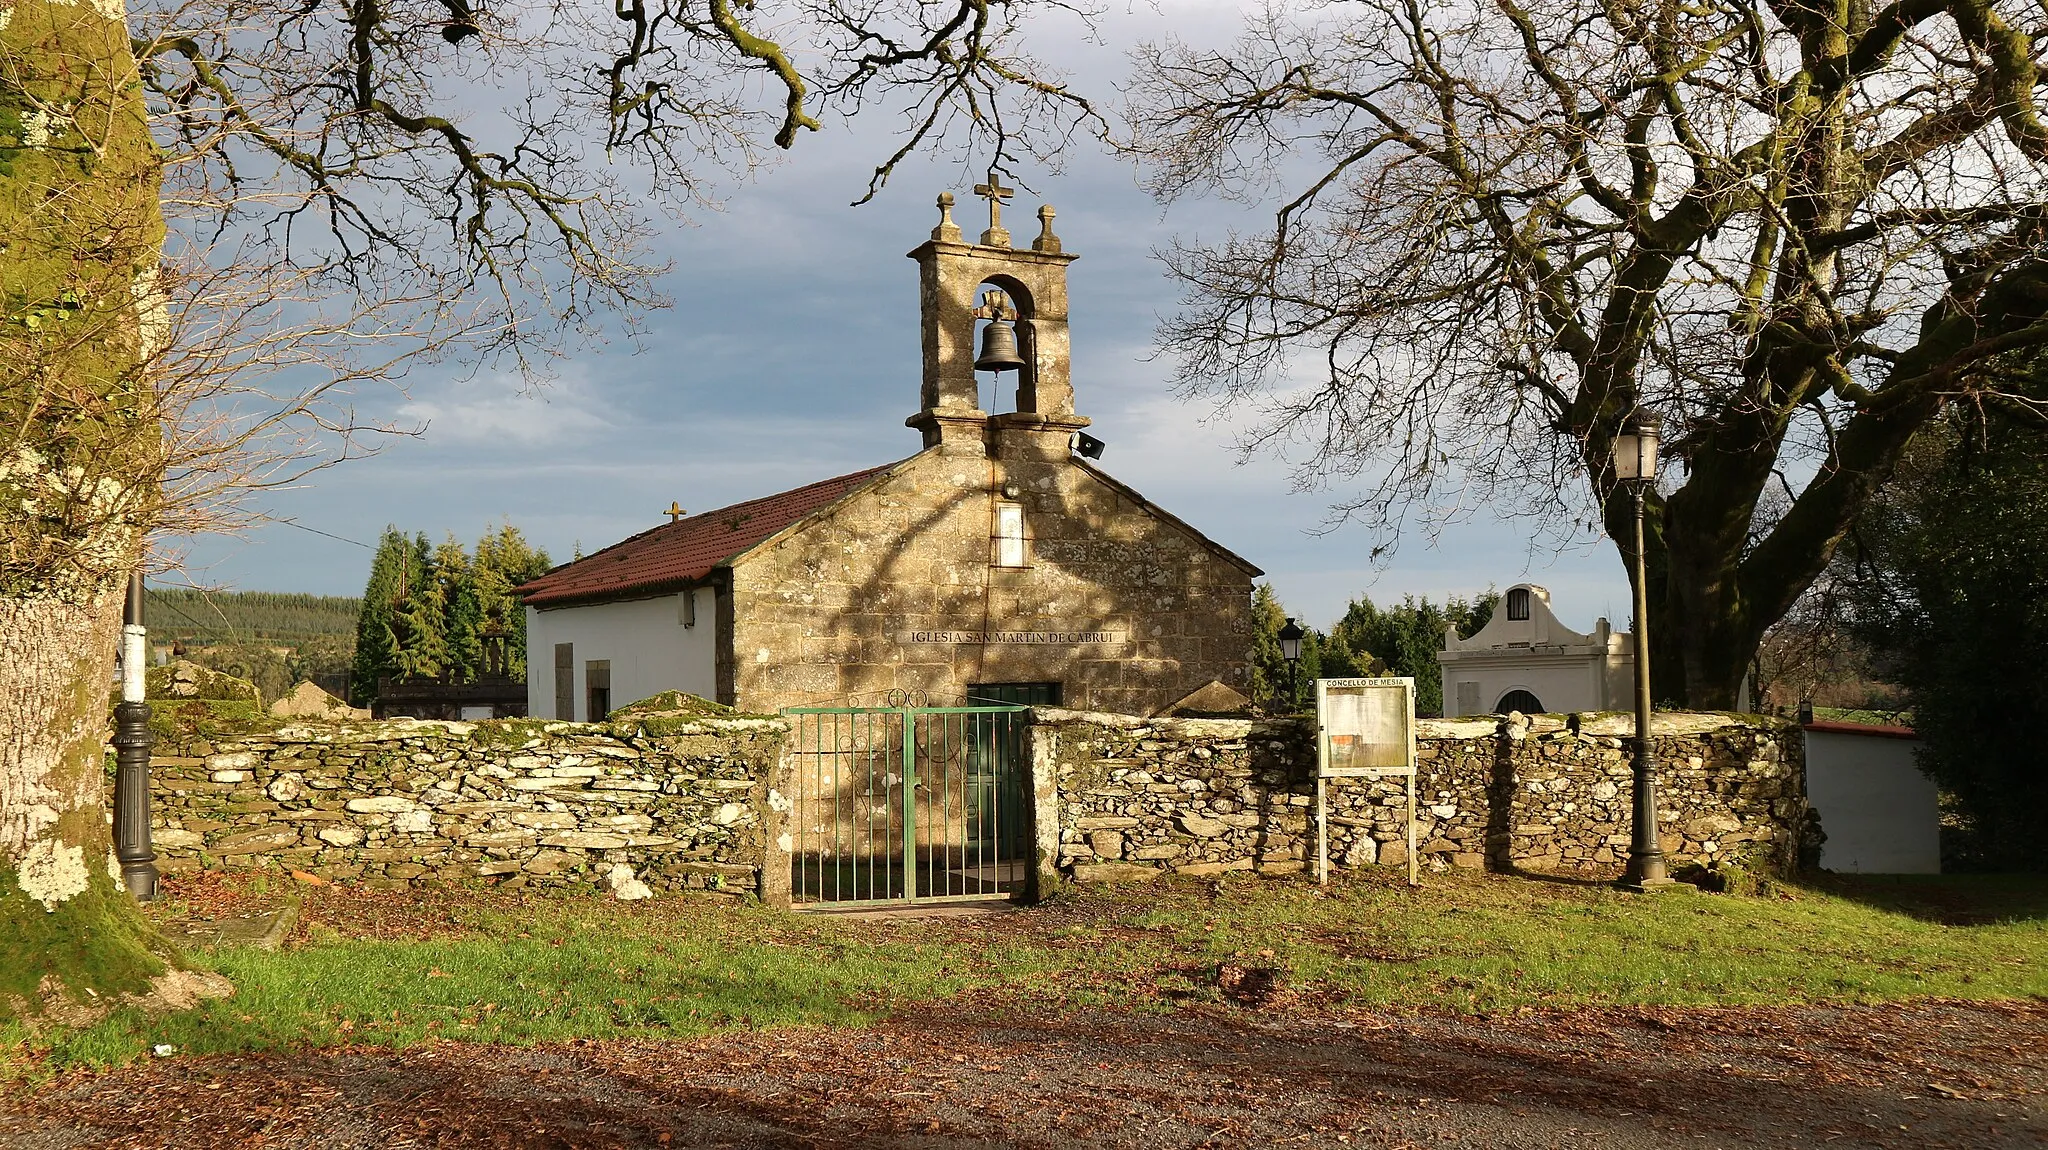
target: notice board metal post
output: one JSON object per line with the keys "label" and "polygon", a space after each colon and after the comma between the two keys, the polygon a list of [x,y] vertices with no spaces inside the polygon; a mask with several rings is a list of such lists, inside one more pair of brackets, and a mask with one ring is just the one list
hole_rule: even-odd
{"label": "notice board metal post", "polygon": [[1316,683],[1317,763],[1316,797],[1318,882],[1327,884],[1329,870],[1328,833],[1328,787],[1330,778],[1405,778],[1408,881],[1411,886],[1419,885],[1416,830],[1417,803],[1414,680],[1409,677],[1317,679]]}

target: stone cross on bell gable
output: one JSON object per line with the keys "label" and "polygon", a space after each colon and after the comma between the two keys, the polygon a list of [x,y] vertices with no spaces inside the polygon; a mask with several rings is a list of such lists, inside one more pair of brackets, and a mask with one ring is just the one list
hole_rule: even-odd
{"label": "stone cross on bell gable", "polygon": [[990,218],[989,227],[980,237],[980,244],[984,246],[1009,247],[1011,242],[1010,233],[1001,225],[1001,210],[1003,201],[1013,197],[1015,193],[1014,189],[1000,185],[995,169],[991,169],[986,183],[975,185],[974,190],[976,194],[988,199]]}

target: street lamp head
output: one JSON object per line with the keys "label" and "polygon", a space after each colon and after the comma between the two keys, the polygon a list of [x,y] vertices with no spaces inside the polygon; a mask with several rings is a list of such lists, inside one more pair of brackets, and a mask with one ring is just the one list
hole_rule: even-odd
{"label": "street lamp head", "polygon": [[1300,658],[1302,642],[1306,632],[1297,625],[1292,617],[1288,617],[1283,626],[1277,633],[1283,657],[1290,664],[1295,662]]}
{"label": "street lamp head", "polygon": [[1638,405],[1626,418],[1612,446],[1616,478],[1623,481],[1650,482],[1656,479],[1661,422],[1658,415]]}

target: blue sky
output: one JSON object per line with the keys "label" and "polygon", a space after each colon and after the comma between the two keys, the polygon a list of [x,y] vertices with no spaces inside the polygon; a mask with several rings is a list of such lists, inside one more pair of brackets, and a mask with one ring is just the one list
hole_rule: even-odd
{"label": "blue sky", "polygon": [[[929,235],[938,191],[960,195],[959,221],[971,237],[985,222],[985,205],[969,192],[980,173],[939,159],[905,164],[875,203],[851,209],[874,163],[891,149],[892,121],[882,116],[805,137],[791,155],[726,192],[723,209],[666,229],[659,252],[675,265],[662,286],[675,305],[648,318],[638,344],[621,339],[576,351],[546,390],[527,393],[513,377],[429,368],[408,381],[406,393],[363,392],[358,409],[427,425],[420,437],[390,442],[381,454],[317,473],[302,487],[265,496],[264,510],[345,539],[372,544],[385,525],[473,542],[489,525],[508,519],[560,561],[657,524],[672,499],[694,513],[912,454],[920,441],[901,421],[916,410],[920,372],[916,265],[903,255]],[[1629,593],[1620,560],[1607,542],[1560,551],[1538,540],[1541,525],[1484,512],[1429,539],[1414,531],[1376,568],[1367,532],[1354,526],[1322,531],[1341,490],[1296,491],[1289,463],[1268,456],[1241,461],[1231,442],[1248,415],[1180,401],[1168,392],[1169,365],[1149,358],[1154,328],[1175,306],[1175,290],[1151,254],[1173,237],[1259,227],[1260,215],[1210,201],[1159,206],[1139,188],[1134,169],[1083,144],[1059,172],[1027,170],[1007,217],[1020,247],[1035,233],[1037,204],[1053,202],[1066,249],[1082,257],[1070,267],[1075,402],[1108,446],[1104,468],[1266,570],[1283,603],[1309,623],[1327,627],[1353,596],[1465,595],[1526,580],[1545,584],[1564,623],[1585,630],[1603,613],[1625,627]],[[236,589],[358,594],[368,573],[369,550],[276,522],[238,536],[187,540],[187,569],[162,578]],[[1143,36],[1225,37],[1235,18],[1228,6],[1175,2],[1167,16],[1147,9],[1112,14],[1103,47],[1057,37],[1046,47],[1087,91],[1106,92],[1122,69],[1121,46]]]}

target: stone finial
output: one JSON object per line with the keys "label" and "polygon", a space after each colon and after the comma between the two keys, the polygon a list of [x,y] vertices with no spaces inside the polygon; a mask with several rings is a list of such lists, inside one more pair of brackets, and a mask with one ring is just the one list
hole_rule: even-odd
{"label": "stone finial", "polygon": [[1054,232],[1052,222],[1056,214],[1051,204],[1041,205],[1037,214],[1042,226],[1041,234],[1033,241],[1032,250],[1040,252],[1057,253],[1062,251],[1061,242]]}
{"label": "stone finial", "polygon": [[931,237],[934,241],[950,242],[959,242],[962,238],[962,232],[952,218],[952,210],[956,197],[949,191],[940,193],[937,199],[937,205],[940,211],[940,223],[932,230]]}

